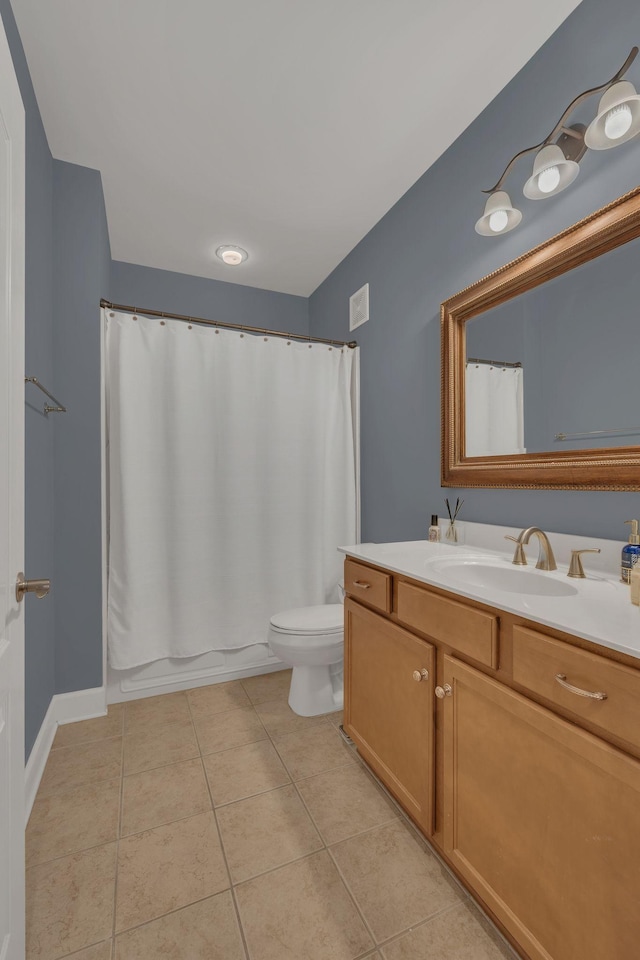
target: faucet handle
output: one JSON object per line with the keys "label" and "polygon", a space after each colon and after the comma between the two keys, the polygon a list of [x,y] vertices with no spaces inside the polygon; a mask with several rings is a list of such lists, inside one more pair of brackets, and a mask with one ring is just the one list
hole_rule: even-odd
{"label": "faucet handle", "polygon": [[570,564],[567,576],[574,578],[585,578],[585,575],[580,555],[584,553],[599,553],[601,552],[600,548],[584,548],[586,549],[572,550]]}
{"label": "faucet handle", "polygon": [[504,539],[516,542],[516,547],[512,563],[516,565],[527,565],[527,560],[522,543],[519,538],[507,535],[505,535]]}

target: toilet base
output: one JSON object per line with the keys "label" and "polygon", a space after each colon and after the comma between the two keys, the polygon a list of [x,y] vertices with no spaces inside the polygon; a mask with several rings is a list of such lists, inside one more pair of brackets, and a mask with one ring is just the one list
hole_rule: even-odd
{"label": "toilet base", "polygon": [[309,666],[293,666],[288,703],[292,710],[300,716],[310,717],[337,711],[343,708],[343,661],[331,665]]}

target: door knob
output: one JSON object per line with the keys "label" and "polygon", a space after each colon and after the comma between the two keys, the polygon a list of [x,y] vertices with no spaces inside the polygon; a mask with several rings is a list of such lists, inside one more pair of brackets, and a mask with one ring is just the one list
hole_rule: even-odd
{"label": "door knob", "polygon": [[436,686],[435,691],[436,697],[440,699],[444,699],[446,697],[452,696],[452,687],[448,684],[445,683],[444,686]]}
{"label": "door knob", "polygon": [[412,676],[415,681],[420,682],[423,680],[427,680],[429,676],[428,670],[425,667],[420,670],[414,670]]}
{"label": "door knob", "polygon": [[26,593],[34,593],[38,599],[44,598],[50,591],[50,579],[37,579],[29,580],[25,579],[23,572],[19,572],[17,576],[15,593],[17,602],[21,602]]}

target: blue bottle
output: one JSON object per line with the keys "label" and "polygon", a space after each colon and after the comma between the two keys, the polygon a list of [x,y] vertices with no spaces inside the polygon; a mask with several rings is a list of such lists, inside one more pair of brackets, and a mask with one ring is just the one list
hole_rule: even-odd
{"label": "blue bottle", "polygon": [[631,525],[631,532],[628,543],[622,548],[621,563],[621,581],[628,584],[630,583],[631,572],[634,567],[640,560],[640,537],[638,534],[638,520],[630,520],[624,522]]}

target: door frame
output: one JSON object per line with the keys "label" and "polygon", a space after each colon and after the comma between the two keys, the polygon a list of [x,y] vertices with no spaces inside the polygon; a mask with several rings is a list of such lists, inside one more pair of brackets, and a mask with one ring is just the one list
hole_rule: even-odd
{"label": "door frame", "polygon": [[[25,189],[25,111],[4,26],[0,20],[0,89],[2,93],[2,116],[8,140],[8,184],[7,209],[10,222],[7,255],[7,285],[5,306],[8,320],[7,332],[9,381],[7,393],[9,426],[7,459],[2,468],[7,470],[10,508],[8,512],[8,555],[11,563],[15,563],[15,571],[7,570],[9,578],[24,568],[24,554],[25,390]],[[16,959],[24,957],[25,948],[24,837],[25,782],[24,775],[24,622],[23,605],[19,606],[12,593],[12,584],[8,582],[8,609],[16,612],[7,626],[8,650],[16,676],[11,678],[11,710],[8,718],[10,746],[9,814],[12,820],[10,858],[6,867],[11,898],[12,924],[7,956]]]}

